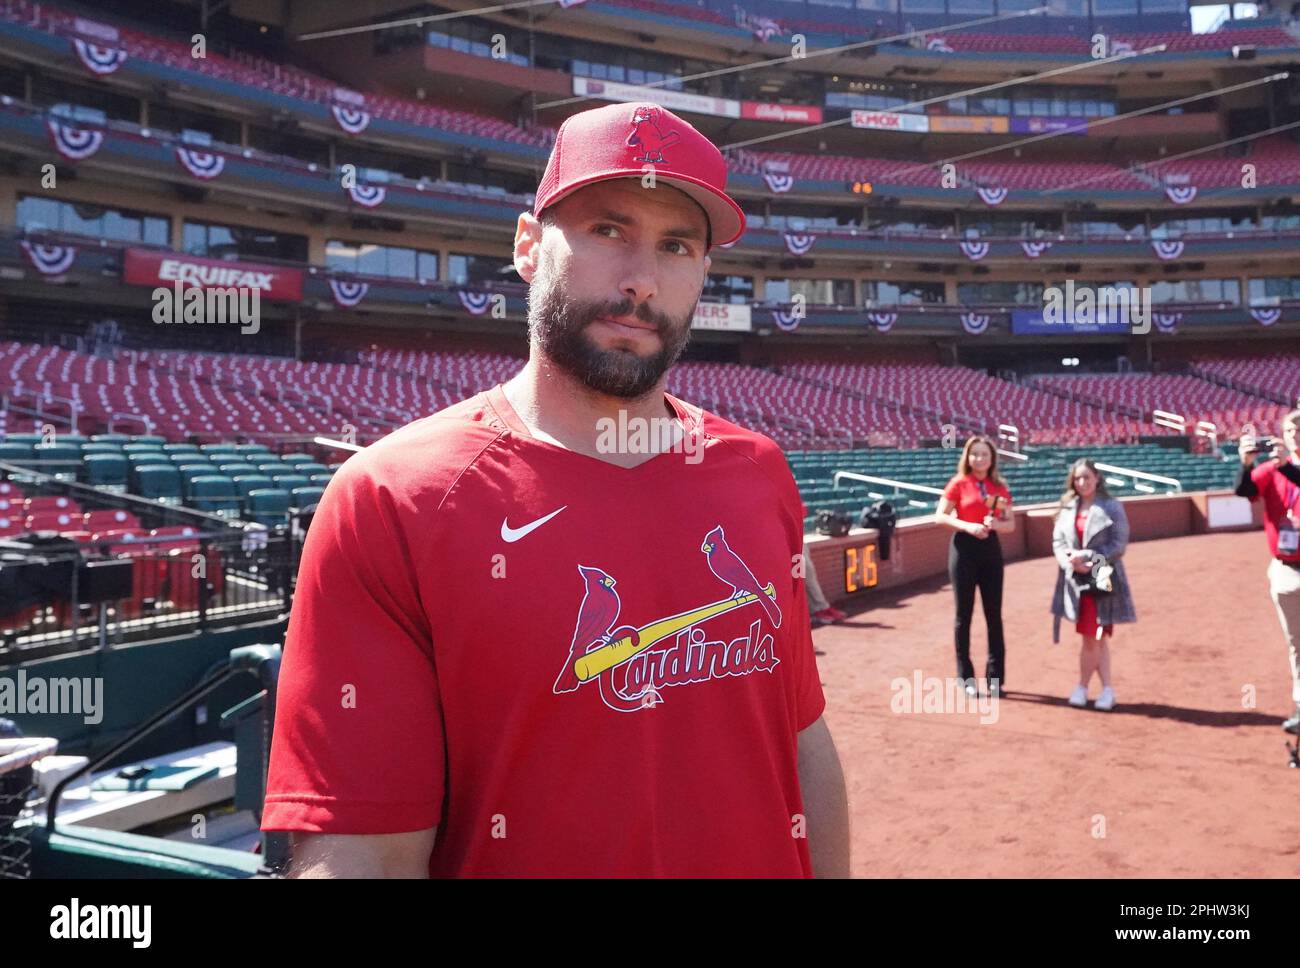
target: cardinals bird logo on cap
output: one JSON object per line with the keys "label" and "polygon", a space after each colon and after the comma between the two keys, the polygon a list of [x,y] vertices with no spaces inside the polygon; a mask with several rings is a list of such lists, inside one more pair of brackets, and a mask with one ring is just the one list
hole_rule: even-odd
{"label": "cardinals bird logo on cap", "polygon": [[663,154],[663,149],[676,143],[680,136],[676,131],[665,132],[659,124],[659,109],[649,106],[641,106],[635,109],[631,123],[632,129],[626,142],[629,147],[641,149],[641,154],[633,157],[635,161],[657,164],[668,164]]}

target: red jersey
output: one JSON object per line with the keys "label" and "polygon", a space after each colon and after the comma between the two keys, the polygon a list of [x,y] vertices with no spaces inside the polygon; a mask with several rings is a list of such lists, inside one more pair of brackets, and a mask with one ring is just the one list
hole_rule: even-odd
{"label": "red jersey", "polygon": [[629,470],[531,437],[499,386],[400,430],[347,460],[326,489],[306,541],[281,669],[263,829],[375,835],[438,827],[430,876],[811,876],[807,841],[801,835],[797,737],[824,709],[802,579],[793,577],[803,535],[799,496],[782,452],[769,440],[666,395],[685,428],[703,437],[703,454],[662,453]]}
{"label": "red jersey", "polygon": [[1276,460],[1267,460],[1256,466],[1251,473],[1251,479],[1259,490],[1258,499],[1263,501],[1263,518],[1270,554],[1285,561],[1300,561],[1300,550],[1279,554],[1279,529],[1300,528],[1300,487],[1288,480],[1279,470]]}
{"label": "red jersey", "polygon": [[959,519],[963,521],[978,524],[994,509],[993,501],[1000,496],[1007,506],[1011,501],[1011,493],[1004,483],[995,483],[990,477],[981,482],[971,473],[954,476],[945,487],[942,496],[954,504]]}

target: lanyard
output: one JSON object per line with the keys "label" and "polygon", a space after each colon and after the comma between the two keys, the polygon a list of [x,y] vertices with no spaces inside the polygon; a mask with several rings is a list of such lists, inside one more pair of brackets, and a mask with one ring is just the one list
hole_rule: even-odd
{"label": "lanyard", "polygon": [[1298,498],[1300,498],[1300,487],[1289,481],[1287,481],[1287,488],[1285,493],[1284,506],[1287,516],[1293,523],[1296,519],[1295,506]]}
{"label": "lanyard", "polygon": [[984,480],[977,480],[976,483],[982,499],[987,501],[988,493],[987,482]]}

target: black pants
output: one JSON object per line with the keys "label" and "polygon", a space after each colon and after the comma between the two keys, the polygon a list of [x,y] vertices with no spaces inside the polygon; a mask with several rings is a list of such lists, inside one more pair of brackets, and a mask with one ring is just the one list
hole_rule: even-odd
{"label": "black pants", "polygon": [[955,643],[959,677],[968,680],[975,679],[975,671],[970,655],[970,635],[976,590],[978,586],[988,633],[988,657],[985,677],[991,681],[996,679],[1005,686],[1005,646],[1002,619],[1002,602],[1004,571],[1003,559],[998,535],[994,533],[982,540],[964,533],[955,533],[950,547],[949,558],[949,575],[953,586],[956,604]]}

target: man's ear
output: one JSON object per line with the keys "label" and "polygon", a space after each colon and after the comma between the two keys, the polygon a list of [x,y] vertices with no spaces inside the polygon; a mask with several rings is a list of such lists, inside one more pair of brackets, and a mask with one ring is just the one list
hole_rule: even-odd
{"label": "man's ear", "polygon": [[712,262],[711,257],[712,256],[706,255],[704,261],[704,272],[707,277],[708,272],[709,273]]}
{"label": "man's ear", "polygon": [[513,260],[516,271],[526,283],[531,283],[536,270],[540,253],[540,244],[544,227],[531,212],[524,212],[519,215],[514,246]]}

